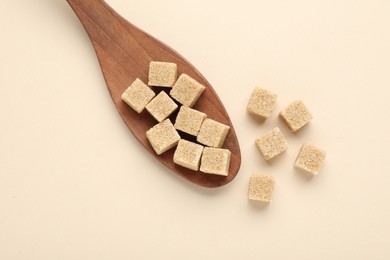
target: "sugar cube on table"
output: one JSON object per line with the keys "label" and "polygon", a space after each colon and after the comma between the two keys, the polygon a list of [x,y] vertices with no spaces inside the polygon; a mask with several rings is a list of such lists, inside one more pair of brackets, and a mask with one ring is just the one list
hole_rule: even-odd
{"label": "sugar cube on table", "polygon": [[170,116],[178,107],[178,105],[163,91],[161,91],[158,95],[151,100],[146,106],[146,110],[159,122],[163,121],[164,120]]}
{"label": "sugar cube on table", "polygon": [[171,88],[174,84],[176,82],[177,76],[177,65],[174,63],[167,62],[151,61],[149,67],[148,84],[151,86],[169,87]]}
{"label": "sugar cube on table", "polygon": [[180,76],[172,88],[170,92],[171,97],[173,98],[183,105],[189,107],[193,107],[205,89],[205,87],[200,83],[188,75],[186,74],[181,74]]}
{"label": "sugar cube on table", "polygon": [[269,160],[280,154],[288,149],[288,145],[286,140],[282,133],[278,127],[276,127],[264,134],[257,139],[256,140],[256,144],[259,148],[260,152],[265,160]]}
{"label": "sugar cube on table", "polygon": [[177,145],[180,139],[180,137],[178,133],[169,119],[167,119],[154,126],[146,132],[146,136],[154,150],[159,155],[163,153]]}
{"label": "sugar cube on table", "polygon": [[249,185],[248,194],[248,199],[253,200],[265,202],[271,202],[275,183],[274,177],[259,174],[255,174],[251,176]]}
{"label": "sugar cube on table", "polygon": [[297,100],[288,105],[287,107],[280,112],[280,116],[284,121],[292,132],[296,132],[308,123],[309,123],[312,118],[313,118],[312,115],[301,100]]}
{"label": "sugar cube on table", "polygon": [[175,163],[186,168],[196,171],[198,170],[203,149],[203,146],[193,142],[182,139],[178,142],[178,144],[175,151],[173,159]]}
{"label": "sugar cube on table", "polygon": [[205,118],[201,126],[197,137],[197,141],[202,144],[207,146],[219,148],[222,147],[225,141],[227,135],[229,131],[230,127],[226,125],[211,119],[207,118]]}
{"label": "sugar cube on table", "polygon": [[318,173],[326,156],[326,152],[314,145],[310,144],[303,144],[298,155],[294,164],[294,167],[304,170],[309,173],[313,175],[319,174]]}
{"label": "sugar cube on table", "polygon": [[141,113],[144,109],[147,104],[155,97],[155,92],[151,89],[139,79],[137,78],[123,93],[121,96],[122,100],[127,103],[130,107],[138,113]]}
{"label": "sugar cube on table", "polygon": [[248,112],[264,120],[268,118],[271,114],[273,108],[276,101],[277,95],[272,93],[271,91],[262,88],[256,87],[253,91],[249,100],[247,108]]}
{"label": "sugar cube on table", "polygon": [[181,106],[176,118],[175,124],[174,125],[176,129],[194,136],[197,136],[200,128],[203,121],[207,116],[206,114],[191,108],[185,106]]}
{"label": "sugar cube on table", "polygon": [[226,176],[228,175],[229,171],[231,153],[229,150],[225,149],[208,147],[204,147],[201,159],[200,171],[208,174],[212,174]]}

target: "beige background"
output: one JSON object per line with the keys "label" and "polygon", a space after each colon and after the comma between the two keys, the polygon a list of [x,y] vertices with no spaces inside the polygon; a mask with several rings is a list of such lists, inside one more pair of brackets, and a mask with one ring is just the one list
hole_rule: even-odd
{"label": "beige background", "polygon": [[[234,181],[225,187],[210,190],[197,187],[172,174],[144,151],[122,122],[109,96],[93,49],[77,18],[64,0],[0,0],[1,39],[0,79],[0,259],[307,259],[390,259],[390,168],[389,164],[390,130],[390,105],[390,2],[385,0],[365,1],[361,0],[233,1],[140,1],[108,0],[109,4],[129,20],[174,48],[194,64],[216,89],[230,114],[240,141],[243,159],[240,173]],[[292,168],[292,164],[302,142],[311,142],[326,149],[327,157],[319,176],[309,179]],[[262,125],[246,114],[246,103],[254,86],[266,87],[279,95],[273,116]],[[278,125],[288,138],[290,149],[271,164],[265,163],[254,145],[254,138]],[[275,117],[280,109],[295,99],[303,99],[315,117],[311,124],[295,136]],[[267,206],[249,202],[246,197],[249,175],[258,172],[275,176],[277,182],[273,202]]]}

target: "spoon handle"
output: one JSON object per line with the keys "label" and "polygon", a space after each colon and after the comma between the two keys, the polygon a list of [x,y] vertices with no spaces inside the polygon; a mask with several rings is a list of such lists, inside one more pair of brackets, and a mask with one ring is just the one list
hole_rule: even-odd
{"label": "spoon handle", "polygon": [[[107,85],[116,85],[128,85],[137,77],[146,81],[150,61],[154,60],[159,57],[176,63],[181,67],[183,72],[194,70],[184,58],[164,44],[147,33],[138,28],[119,15],[118,13],[102,0],[66,0],[70,5],[80,20],[88,34],[98,57]],[[115,93],[122,87],[109,87],[110,93],[115,102],[120,102],[121,93]],[[200,78],[198,80],[207,82],[199,73]],[[117,71],[112,71],[120,69],[119,78]],[[105,66],[110,63],[112,66]],[[115,78],[111,77],[115,74]]]}
{"label": "spoon handle", "polygon": [[[126,54],[127,52],[143,54],[147,60],[145,64],[149,64],[150,56],[149,59],[137,39],[140,34],[140,30],[126,20],[102,0],[66,0],[70,5],[80,20],[88,34],[96,51],[103,51],[112,56],[119,59],[119,61],[128,58]],[[141,59],[137,59],[137,64],[143,60]],[[131,62],[132,59],[127,59],[126,62]],[[145,32],[141,34],[145,37]]]}

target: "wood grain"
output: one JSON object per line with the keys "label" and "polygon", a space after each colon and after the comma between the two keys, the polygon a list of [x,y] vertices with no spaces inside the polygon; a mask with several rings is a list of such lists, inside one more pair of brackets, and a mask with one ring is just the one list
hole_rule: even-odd
{"label": "wood grain", "polygon": [[[133,134],[150,153],[163,164],[175,173],[193,183],[206,187],[218,187],[226,184],[233,180],[239,171],[241,160],[240,148],[233,125],[220,99],[212,87],[196,68],[175,51],[150,35],[144,32],[124,19],[102,0],[67,0],[78,17],[88,34],[95,50],[110,94],[120,115]],[[178,66],[178,74],[185,73],[202,83],[206,88],[194,108],[207,114],[209,118],[219,121],[231,127],[223,148],[229,149],[232,153],[228,177],[206,174],[187,169],[173,163],[174,148],[159,156],[154,151],[146,138],[145,132],[157,123],[146,111],[139,114],[128,107],[121,99],[121,95],[124,91],[137,77],[147,83],[149,63],[154,60],[158,61],[175,62]]]}

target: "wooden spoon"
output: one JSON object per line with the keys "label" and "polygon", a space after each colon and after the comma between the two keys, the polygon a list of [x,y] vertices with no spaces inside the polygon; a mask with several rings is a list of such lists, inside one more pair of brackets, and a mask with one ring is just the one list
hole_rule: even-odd
{"label": "wooden spoon", "polygon": [[[88,34],[95,50],[109,91],[119,113],[130,130],[146,149],[163,164],[177,174],[196,184],[207,187],[218,187],[228,183],[237,175],[241,162],[240,147],[232,123],[221,101],[212,87],[196,68],[175,51],[150,35],[144,32],[127,21],[102,0],[67,0],[81,22]],[[150,61],[163,61],[176,63],[178,67],[178,74],[185,73],[202,83],[206,88],[194,108],[207,114],[209,118],[231,126],[223,148],[231,150],[231,159],[228,177],[208,174],[197,172],[184,168],[173,163],[174,148],[159,156],[155,153],[147,139],[145,132],[157,123],[147,111],[138,114],[134,111],[121,100],[121,95],[124,91],[137,77],[148,83],[148,70]]]}

